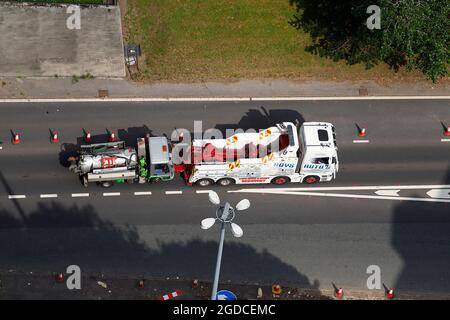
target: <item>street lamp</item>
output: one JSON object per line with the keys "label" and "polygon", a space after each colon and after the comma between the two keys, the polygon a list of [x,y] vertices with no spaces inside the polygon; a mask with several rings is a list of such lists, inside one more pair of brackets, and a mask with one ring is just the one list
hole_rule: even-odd
{"label": "street lamp", "polygon": [[225,224],[230,223],[233,236],[238,237],[242,237],[243,233],[242,228],[238,225],[232,222],[235,216],[235,210],[240,211],[247,210],[250,206],[250,202],[247,198],[242,200],[236,205],[235,209],[227,202],[222,206],[220,206],[220,199],[216,192],[210,190],[209,195],[209,201],[215,205],[219,206],[216,211],[216,218],[206,218],[201,221],[201,228],[205,230],[210,228],[214,225],[216,221],[220,221],[221,223],[220,235],[218,252],[213,287],[211,298],[211,300],[216,300],[222,255],[225,232]]}

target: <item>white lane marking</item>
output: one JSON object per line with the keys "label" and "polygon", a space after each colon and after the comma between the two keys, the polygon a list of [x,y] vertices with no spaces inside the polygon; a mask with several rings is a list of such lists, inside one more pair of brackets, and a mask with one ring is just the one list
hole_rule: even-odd
{"label": "white lane marking", "polygon": [[367,140],[353,140],[353,143],[357,144],[360,143],[368,143],[371,141]]}
{"label": "white lane marking", "polygon": [[4,147],[0,146],[0,150],[4,149],[2,148]]}
{"label": "white lane marking", "polygon": [[9,194],[8,199],[25,199],[26,197],[26,195],[10,195]]}
{"label": "white lane marking", "polygon": [[[450,204],[450,200],[438,199],[422,198],[414,197],[397,197],[379,196],[369,195],[347,194],[331,193],[309,192],[279,192],[272,190],[269,192],[265,192],[272,194],[289,195],[312,196],[327,197],[348,198],[365,199],[388,200],[406,201],[429,202],[449,202]],[[243,192],[247,193],[257,193],[253,192],[249,189]]]}
{"label": "white lane marking", "polygon": [[182,191],[165,191],[165,194],[169,195],[176,194],[182,194]]}
{"label": "white lane marking", "polygon": [[428,197],[429,196],[432,198],[450,198],[450,189],[433,189],[427,192]]}
{"label": "white lane marking", "polygon": [[374,192],[377,193],[375,194],[382,196],[392,196],[399,197],[398,192],[402,190],[378,190]]}
{"label": "white lane marking", "polygon": [[42,194],[41,193],[40,198],[56,198],[59,196],[56,194]]}
{"label": "white lane marking", "polygon": [[145,195],[152,195],[152,192],[151,191],[148,191],[144,192],[134,192],[134,195],[138,196]]}
{"label": "white lane marking", "polygon": [[103,196],[107,197],[112,196],[120,196],[120,192],[111,192],[109,193],[103,193]]}
{"label": "white lane marking", "polygon": [[441,142],[450,142],[450,139],[443,138],[442,140],[441,138]]}
{"label": "white lane marking", "polygon": [[332,96],[308,96],[303,97],[208,97],[210,98],[202,97],[159,98],[57,98],[53,99],[49,98],[25,99],[0,99],[0,103],[22,103],[26,102],[47,103],[56,102],[60,103],[67,102],[183,102],[222,101],[226,102],[227,101],[338,101],[361,100],[450,100],[450,96],[361,96],[342,96],[338,97]]}
{"label": "white lane marking", "polygon": [[399,185],[394,186],[363,186],[341,187],[310,187],[288,188],[273,188],[245,189],[233,190],[227,191],[231,193],[234,192],[240,192],[250,190],[255,190],[262,193],[273,190],[280,191],[340,191],[377,190],[398,189],[402,190],[419,189],[435,189],[450,188],[450,185],[407,185],[403,186]]}
{"label": "white lane marking", "polygon": [[210,192],[212,190],[196,190],[196,193],[199,194],[206,194]]}
{"label": "white lane marking", "polygon": [[75,197],[89,197],[89,193],[74,193],[70,196]]}

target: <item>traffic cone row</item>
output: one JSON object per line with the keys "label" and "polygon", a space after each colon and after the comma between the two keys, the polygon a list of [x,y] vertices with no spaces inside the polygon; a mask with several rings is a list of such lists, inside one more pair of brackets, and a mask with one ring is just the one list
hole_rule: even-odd
{"label": "traffic cone row", "polygon": [[[11,139],[11,143],[15,145],[19,144],[21,141],[20,136],[18,132],[14,132],[13,135]],[[51,131],[51,135],[50,140],[51,143],[58,143],[59,141],[59,137],[57,131]],[[87,144],[92,142],[92,136],[90,131],[84,133],[84,140]],[[117,141],[117,138],[115,132],[111,132],[109,136],[109,142],[113,142]]]}
{"label": "traffic cone row", "polygon": [[[15,145],[20,143],[20,136],[18,132],[15,132],[12,138],[11,142]],[[59,142],[59,140],[58,133],[55,131],[51,133],[51,143],[55,143]],[[366,128],[360,128],[358,125],[358,137],[362,138],[366,137]],[[92,138],[91,131],[90,133],[89,131],[85,133],[84,139],[86,143],[90,143],[92,142]],[[117,138],[115,132],[111,132],[109,138],[109,142],[113,142],[117,141]],[[450,126],[449,126],[444,129],[444,130],[443,134],[446,136],[450,136]],[[183,133],[180,133],[179,140],[179,142],[183,141]]]}

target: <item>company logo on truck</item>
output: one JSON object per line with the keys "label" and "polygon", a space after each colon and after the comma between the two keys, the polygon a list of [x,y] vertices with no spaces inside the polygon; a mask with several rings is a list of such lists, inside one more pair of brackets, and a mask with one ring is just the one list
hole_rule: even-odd
{"label": "company logo on truck", "polygon": [[322,170],[326,170],[330,169],[330,165],[326,164],[306,164],[302,167],[305,169]]}
{"label": "company logo on truck", "polygon": [[274,163],[273,166],[277,168],[294,168],[295,166],[295,164],[291,163],[286,163],[282,162],[280,163]]}

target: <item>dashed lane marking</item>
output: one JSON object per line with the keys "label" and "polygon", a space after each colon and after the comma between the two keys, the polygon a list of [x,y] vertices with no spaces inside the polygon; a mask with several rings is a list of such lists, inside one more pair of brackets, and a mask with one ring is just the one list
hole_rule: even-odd
{"label": "dashed lane marking", "polygon": [[170,195],[178,194],[182,194],[182,191],[165,191],[165,194]]}
{"label": "dashed lane marking", "polygon": [[8,199],[25,199],[26,197],[26,195],[10,195],[9,194]]}
{"label": "dashed lane marking", "polygon": [[138,196],[151,195],[152,195],[152,192],[150,191],[147,191],[143,192],[134,192],[134,195]]}
{"label": "dashed lane marking", "polygon": [[210,192],[212,190],[196,190],[196,193],[199,194],[206,194]]}
{"label": "dashed lane marking", "polygon": [[70,196],[75,197],[89,197],[89,193],[74,193]]}
{"label": "dashed lane marking", "polygon": [[353,140],[353,143],[357,144],[360,143],[368,143],[371,141],[367,140]]}
{"label": "dashed lane marking", "polygon": [[119,192],[112,192],[108,193],[103,193],[103,196],[107,197],[114,196],[119,196],[122,194]]}
{"label": "dashed lane marking", "polygon": [[40,198],[56,198],[59,196],[56,194],[42,194],[41,193]]}

